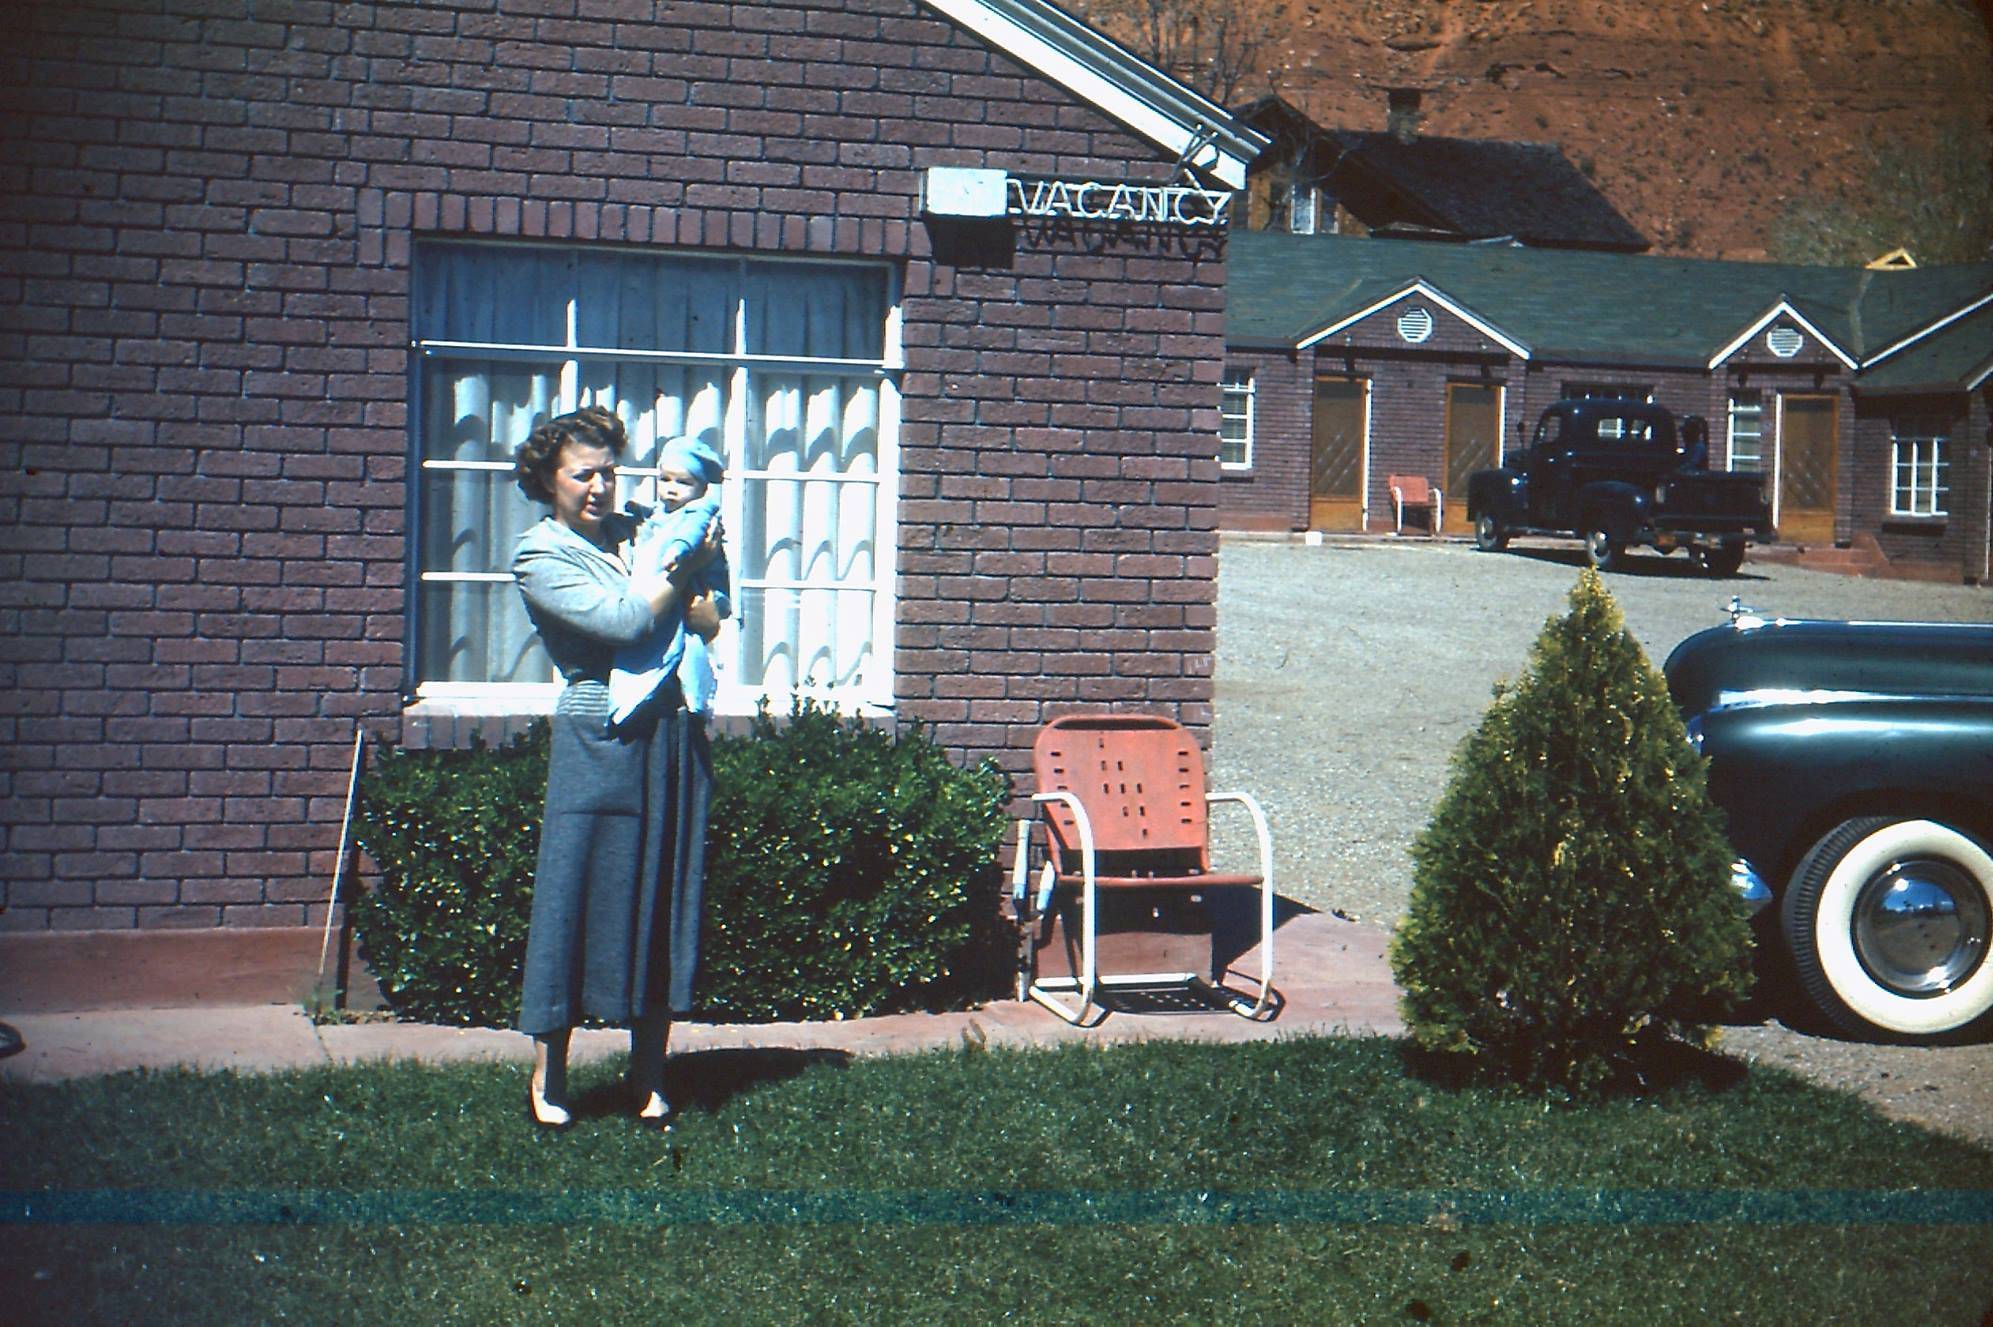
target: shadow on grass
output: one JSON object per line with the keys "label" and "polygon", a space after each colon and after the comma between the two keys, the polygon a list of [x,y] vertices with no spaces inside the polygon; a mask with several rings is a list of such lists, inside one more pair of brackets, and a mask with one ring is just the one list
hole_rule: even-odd
{"label": "shadow on grass", "polygon": [[[1591,1100],[1596,1101],[1654,1096],[1690,1087],[1711,1093],[1722,1093],[1742,1086],[1748,1075],[1748,1066],[1729,1057],[1668,1038],[1643,1043]],[[1420,1081],[1451,1092],[1473,1088],[1500,1088],[1511,1083],[1491,1062],[1485,1064],[1470,1055],[1425,1050],[1406,1037],[1395,1044],[1406,1073]]]}
{"label": "shadow on grass", "polygon": [[[791,1080],[818,1066],[845,1068],[853,1057],[846,1051],[785,1048],[723,1048],[670,1054],[666,1062],[665,1093],[678,1113],[691,1109],[714,1112],[742,1093],[760,1085]],[[631,1088],[621,1073],[592,1085],[570,1100],[570,1108],[577,1120],[627,1116],[632,1109]]]}
{"label": "shadow on grass", "polygon": [[852,1054],[843,1050],[780,1048],[756,1049],[739,1048],[696,1051],[674,1055],[667,1061],[666,1084],[668,1097],[680,1112],[690,1109],[715,1111],[739,1095],[761,1085],[791,1080],[817,1067],[845,1068],[852,1062]]}
{"label": "shadow on grass", "polygon": [[[1762,582],[1768,578],[1747,568],[1727,577],[1715,577],[1706,572],[1695,562],[1685,557],[1627,550],[1622,558],[1621,566],[1612,574],[1634,576],[1651,579],[1684,579],[1721,583]],[[1512,544],[1505,553],[1541,562],[1579,568],[1587,566],[1587,559],[1582,547],[1525,547]]]}

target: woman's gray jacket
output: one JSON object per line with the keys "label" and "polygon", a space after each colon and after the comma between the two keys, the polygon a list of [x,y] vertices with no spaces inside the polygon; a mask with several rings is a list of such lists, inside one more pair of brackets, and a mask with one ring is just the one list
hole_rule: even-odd
{"label": "woman's gray jacket", "polygon": [[[549,515],[525,531],[516,543],[512,568],[519,581],[527,612],[556,670],[574,691],[577,683],[601,683],[603,714],[607,712],[606,684],[617,648],[642,639],[656,620],[649,603],[633,591],[627,565]],[[634,531],[635,521],[620,512],[606,518],[610,535],[620,541]]]}

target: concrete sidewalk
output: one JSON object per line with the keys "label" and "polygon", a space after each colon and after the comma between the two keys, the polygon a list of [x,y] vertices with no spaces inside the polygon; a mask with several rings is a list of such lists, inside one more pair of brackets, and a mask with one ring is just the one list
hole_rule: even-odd
{"label": "concrete sidewalk", "polygon": [[[1402,1030],[1382,930],[1319,912],[1291,916],[1276,930],[1275,988],[1281,998],[1275,1018],[1255,1023],[1225,1011],[1116,1012],[1092,1030],[1073,1029],[1037,1004],[1003,1001],[962,1013],[895,1015],[835,1022],[755,1024],[680,1023],[673,1031],[672,1052],[724,1049],[835,1051],[862,1057],[977,1043],[995,1046],[1048,1046],[1070,1041],[1100,1044],[1159,1038],[1224,1042],[1339,1033],[1395,1033]],[[0,1015],[25,1037],[25,1050],[0,1062],[0,1081],[51,1081],[137,1069],[188,1068],[258,1072],[383,1060],[453,1061],[530,1059],[531,1041],[515,1032],[387,1022],[314,1025],[299,1005],[267,1004]],[[617,1030],[578,1030],[571,1055],[583,1063],[626,1052],[628,1035]],[[1257,949],[1234,962],[1228,982],[1238,990],[1256,989]]]}

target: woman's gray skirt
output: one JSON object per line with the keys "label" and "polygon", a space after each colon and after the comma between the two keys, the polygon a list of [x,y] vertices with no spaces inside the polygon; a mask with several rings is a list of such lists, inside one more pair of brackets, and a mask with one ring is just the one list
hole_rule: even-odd
{"label": "woman's gray skirt", "polygon": [[[547,796],[534,890],[518,1029],[534,1035],[572,1026],[590,1017],[624,1027],[647,1015],[681,1014],[691,1009],[700,931],[706,833],[712,774],[703,718],[687,714],[674,693],[617,734],[607,731],[606,716],[582,697],[565,695],[553,719]],[[595,689],[583,682],[569,692]]]}

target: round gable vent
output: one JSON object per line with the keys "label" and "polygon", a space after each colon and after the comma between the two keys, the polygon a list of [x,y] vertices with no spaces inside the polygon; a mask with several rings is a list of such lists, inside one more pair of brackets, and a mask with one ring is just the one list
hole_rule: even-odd
{"label": "round gable vent", "polygon": [[1773,328],[1766,333],[1765,343],[1770,352],[1781,359],[1793,358],[1802,349],[1804,342],[1802,335],[1796,330],[1788,326],[1781,325]]}
{"label": "round gable vent", "polygon": [[1403,312],[1397,321],[1397,332],[1404,341],[1414,344],[1421,343],[1430,337],[1434,327],[1433,317],[1426,308],[1415,306]]}

